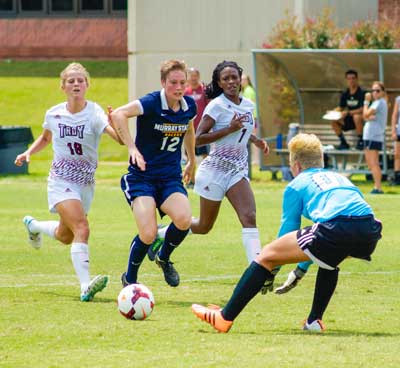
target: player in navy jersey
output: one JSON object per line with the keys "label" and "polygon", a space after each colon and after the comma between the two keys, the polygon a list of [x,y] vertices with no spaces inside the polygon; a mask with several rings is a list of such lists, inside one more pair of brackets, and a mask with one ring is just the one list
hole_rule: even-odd
{"label": "player in navy jersey", "polygon": [[[170,260],[170,255],[187,235],[191,222],[191,210],[186,190],[182,183],[181,154],[182,142],[189,158],[183,173],[183,181],[187,183],[192,176],[195,167],[194,132],[192,120],[196,115],[195,101],[190,97],[184,95],[187,78],[186,64],[176,60],[168,60],[161,65],[161,78],[162,90],[148,94],[141,98],[116,109],[110,116],[120,138],[128,148],[130,159],[129,172],[121,177],[121,187],[128,202],[132,209],[138,229],[138,234],[134,238],[131,245],[127,271],[122,274],[121,281],[125,285],[137,282],[138,271],[149,247],[155,239],[157,233],[156,208],[162,217],[166,213],[172,221],[167,230],[164,243],[156,256],[156,262],[163,271],[165,280],[169,285],[175,287],[179,285],[179,275]],[[135,143],[128,130],[128,118],[138,116]]]}
{"label": "player in navy jersey", "polygon": [[29,162],[31,155],[42,150],[51,143],[54,155],[48,179],[48,195],[49,211],[58,213],[60,221],[39,221],[31,216],[25,216],[23,220],[28,232],[30,244],[38,250],[41,246],[41,237],[42,233],[65,244],[71,244],[71,257],[73,265],[79,279],[81,288],[81,301],[91,301],[96,293],[104,289],[108,281],[108,275],[99,275],[90,280],[89,267],[89,226],[87,215],[93,199],[95,184],[94,176],[97,166],[98,146],[101,136],[104,132],[118,142],[117,134],[109,124],[106,115],[99,105],[93,102],[86,100],[85,96],[89,83],[89,75],[85,68],[79,63],[70,63],[61,73],[61,88],[65,93],[68,100],[49,109],[46,114],[42,133],[26,151],[16,157],[15,164],[22,165],[23,161]]}
{"label": "player in navy jersey", "polygon": [[[228,332],[237,316],[268,281],[272,284],[274,279],[273,269],[281,265],[312,260],[319,266],[316,282],[313,302],[310,314],[304,323],[303,329],[321,333],[325,328],[321,320],[336,287],[339,273],[338,265],[348,256],[369,260],[381,236],[382,224],[375,219],[371,208],[364,200],[360,191],[346,178],[337,173],[323,169],[323,151],[321,142],[314,134],[299,134],[289,142],[290,162],[291,170],[295,178],[289,183],[284,193],[280,237],[263,248],[262,252],[243,274],[226,306],[222,309],[216,306],[207,308],[197,304],[192,304],[192,311],[197,317],[210,324],[220,332]],[[302,215],[306,218],[312,220],[315,224],[300,229]]]}

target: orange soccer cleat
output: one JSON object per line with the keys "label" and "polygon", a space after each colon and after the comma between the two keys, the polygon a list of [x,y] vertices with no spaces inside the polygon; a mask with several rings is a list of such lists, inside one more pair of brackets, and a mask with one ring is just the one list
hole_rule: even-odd
{"label": "orange soccer cleat", "polygon": [[224,319],[221,312],[221,307],[214,305],[209,305],[209,307],[205,307],[201,305],[196,304],[192,304],[192,312],[200,319],[208,323],[214,327],[218,332],[227,333],[230,329],[234,321],[229,321]]}
{"label": "orange soccer cleat", "polygon": [[326,329],[326,328],[323,322],[321,322],[323,321],[318,319],[309,324],[306,319],[303,323],[303,330],[320,333],[320,332],[324,332]]}

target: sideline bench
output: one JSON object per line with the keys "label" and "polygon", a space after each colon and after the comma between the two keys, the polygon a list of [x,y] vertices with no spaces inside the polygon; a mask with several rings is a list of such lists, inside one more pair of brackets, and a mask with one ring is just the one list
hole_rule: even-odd
{"label": "sideline bench", "polygon": [[[299,128],[301,132],[317,135],[324,147],[325,160],[327,161],[327,167],[336,171],[347,174],[369,174],[370,172],[365,162],[363,150],[358,150],[354,148],[357,144],[358,138],[354,130],[350,131],[344,133],[347,141],[351,148],[346,150],[339,150],[334,147],[340,143],[338,138],[328,122],[323,124],[305,124]],[[391,138],[391,130],[389,125],[386,129],[384,149],[380,153],[382,161],[382,174],[387,174],[393,170],[388,168],[388,158],[393,156],[393,142]],[[282,167],[289,166],[288,159],[289,152],[287,148],[278,149],[276,148],[272,150],[280,157]],[[268,143],[277,139],[269,137],[265,139]]]}

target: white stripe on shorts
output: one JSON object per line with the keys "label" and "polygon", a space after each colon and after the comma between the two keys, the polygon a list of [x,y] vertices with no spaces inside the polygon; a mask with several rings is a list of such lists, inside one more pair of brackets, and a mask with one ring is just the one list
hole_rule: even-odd
{"label": "white stripe on shorts", "polygon": [[129,194],[129,185],[127,179],[127,175],[129,174],[126,174],[123,176],[126,187],[126,189],[124,191],[126,197],[130,200],[131,200],[131,196]]}
{"label": "white stripe on shorts", "polygon": [[303,252],[315,263],[320,267],[324,269],[331,270],[335,270],[335,268],[329,265],[317,258],[311,253],[309,249],[304,249]]}
{"label": "white stripe on shorts", "polygon": [[299,245],[302,250],[314,263],[318,264],[319,267],[329,270],[334,270],[335,268],[327,264],[321,260],[311,253],[307,246],[308,246],[311,241],[315,238],[314,234],[318,227],[318,223],[314,223],[311,228],[310,232],[308,232],[297,239]]}

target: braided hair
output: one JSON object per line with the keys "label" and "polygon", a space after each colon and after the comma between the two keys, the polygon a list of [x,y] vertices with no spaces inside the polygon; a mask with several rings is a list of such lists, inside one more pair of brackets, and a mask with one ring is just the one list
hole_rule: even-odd
{"label": "braided hair", "polygon": [[220,75],[221,71],[227,67],[231,67],[237,70],[239,74],[240,79],[241,78],[243,70],[236,62],[232,61],[223,61],[217,65],[213,71],[212,77],[212,81],[206,87],[206,95],[208,99],[212,99],[218,96],[223,92],[222,88],[218,85],[218,83],[220,79]]}

